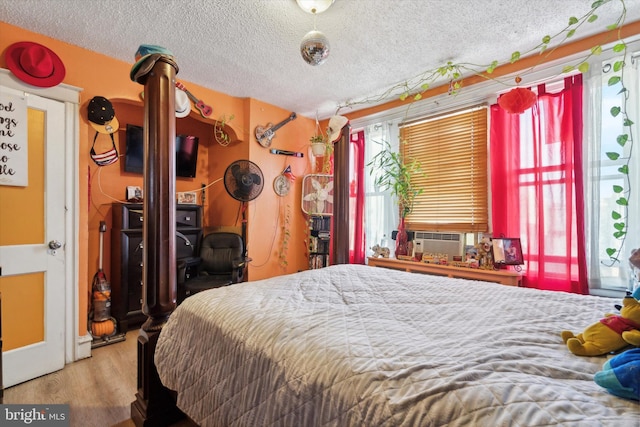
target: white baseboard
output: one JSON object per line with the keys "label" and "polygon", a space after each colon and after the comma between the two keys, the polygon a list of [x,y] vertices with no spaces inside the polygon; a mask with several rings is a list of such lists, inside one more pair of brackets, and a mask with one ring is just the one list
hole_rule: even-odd
{"label": "white baseboard", "polygon": [[76,340],[76,360],[78,360],[91,357],[91,346],[93,339],[91,335],[87,333],[86,335],[82,336],[78,336]]}

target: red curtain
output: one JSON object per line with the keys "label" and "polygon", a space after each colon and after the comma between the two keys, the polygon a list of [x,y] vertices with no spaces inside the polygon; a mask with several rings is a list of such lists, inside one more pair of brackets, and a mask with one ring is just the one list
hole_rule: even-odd
{"label": "red curtain", "polygon": [[491,160],[492,219],[494,237],[521,237],[525,264],[523,286],[541,289],[587,294],[588,290],[585,248],[584,243],[584,208],[582,162],[582,75],[577,75],[564,79],[564,89],[555,93],[548,93],[545,85],[538,86],[538,99],[532,108],[521,114],[509,114],[497,104],[491,106],[490,148]]}
{"label": "red curtain", "polygon": [[350,239],[349,263],[354,264],[365,264],[364,216],[364,204],[365,200],[364,177],[365,170],[364,159],[364,130],[350,135],[350,175],[349,180],[350,184],[349,205]]}

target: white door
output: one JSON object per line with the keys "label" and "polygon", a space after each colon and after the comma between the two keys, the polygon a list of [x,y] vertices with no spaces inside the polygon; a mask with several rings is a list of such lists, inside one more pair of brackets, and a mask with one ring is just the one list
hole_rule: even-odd
{"label": "white door", "polygon": [[[65,169],[65,107],[64,103],[0,86],[0,93],[27,99],[28,144],[28,185],[19,187],[0,185],[0,286],[2,309],[3,367],[3,386],[8,387],[63,368],[65,364],[65,310],[75,308],[65,306]],[[59,249],[51,249],[59,244]]]}

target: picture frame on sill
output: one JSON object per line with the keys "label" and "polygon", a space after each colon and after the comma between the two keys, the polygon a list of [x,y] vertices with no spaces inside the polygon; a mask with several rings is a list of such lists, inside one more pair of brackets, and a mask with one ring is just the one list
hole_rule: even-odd
{"label": "picture frame on sill", "polygon": [[464,255],[464,259],[465,261],[469,261],[473,259],[478,259],[478,251],[476,247],[472,245],[466,245],[465,248]]}
{"label": "picture frame on sill", "polygon": [[197,202],[197,196],[196,192],[179,192],[178,195],[178,204],[196,204]]}
{"label": "picture frame on sill", "polygon": [[141,187],[137,186],[127,186],[126,191],[126,198],[128,202],[131,202],[138,203],[143,201],[143,193]]}
{"label": "picture frame on sill", "polygon": [[520,265],[524,264],[522,248],[520,238],[494,238],[492,241],[492,248],[494,265]]}

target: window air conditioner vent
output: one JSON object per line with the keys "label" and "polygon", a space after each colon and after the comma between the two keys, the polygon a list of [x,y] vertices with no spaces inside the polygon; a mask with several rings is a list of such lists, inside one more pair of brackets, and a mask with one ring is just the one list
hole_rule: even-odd
{"label": "window air conditioner vent", "polygon": [[[460,233],[447,233],[425,232],[415,232],[415,238],[416,242],[420,239],[422,248],[425,253],[432,253],[441,254],[446,253],[451,257],[455,255],[463,255],[463,235]],[[420,247],[420,244],[415,245]]]}

